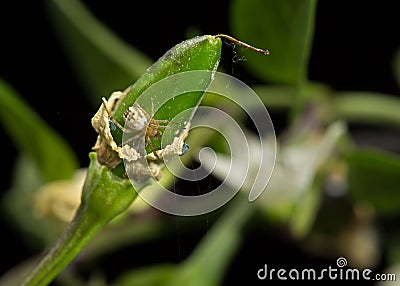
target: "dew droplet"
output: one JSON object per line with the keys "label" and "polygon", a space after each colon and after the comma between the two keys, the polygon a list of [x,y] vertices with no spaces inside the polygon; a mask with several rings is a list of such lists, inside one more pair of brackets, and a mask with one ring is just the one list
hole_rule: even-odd
{"label": "dew droplet", "polygon": [[190,147],[189,146],[188,144],[184,143],[183,143],[180,156],[184,155],[188,152]]}

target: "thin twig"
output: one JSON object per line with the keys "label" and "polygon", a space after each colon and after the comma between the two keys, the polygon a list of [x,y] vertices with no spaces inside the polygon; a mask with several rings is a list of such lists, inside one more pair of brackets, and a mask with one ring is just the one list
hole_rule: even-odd
{"label": "thin twig", "polygon": [[229,40],[237,44],[247,48],[253,50],[257,52],[265,55],[269,55],[269,51],[267,50],[262,49],[254,47],[244,42],[238,40],[228,35],[222,34],[218,34],[213,37],[218,38],[224,38]]}

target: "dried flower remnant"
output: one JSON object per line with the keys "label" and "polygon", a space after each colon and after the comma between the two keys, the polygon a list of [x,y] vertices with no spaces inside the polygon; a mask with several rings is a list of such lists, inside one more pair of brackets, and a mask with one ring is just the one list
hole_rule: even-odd
{"label": "dried flower remnant", "polygon": [[98,134],[99,134],[95,145],[93,148],[98,154],[98,160],[100,164],[105,165],[111,169],[115,168],[119,164],[121,163],[122,159],[119,155],[120,151],[120,148],[114,140],[113,135],[112,137],[111,129],[116,127],[110,125],[110,120],[108,112],[110,109],[112,112],[116,103],[125,93],[118,91],[117,92],[113,92],[108,101],[102,103],[99,109],[92,119],[91,121],[92,125]]}
{"label": "dried flower remnant", "polygon": [[82,188],[86,177],[87,169],[80,169],[74,174],[73,178],[66,180],[62,180],[50,182],[41,187],[33,196],[33,202],[34,214],[39,217],[54,217],[65,222],[70,222],[79,206]]}
{"label": "dried flower remnant", "polygon": [[187,153],[189,148],[188,146],[184,141],[188,135],[188,132],[190,128],[190,123],[187,123],[185,127],[184,126],[184,131],[180,136],[174,137],[174,139],[172,143],[168,145],[167,145],[162,149],[155,152],[157,154],[151,153],[146,156],[148,160],[156,161],[159,157],[161,160],[161,158],[165,161],[175,156],[181,156]]}
{"label": "dried flower remnant", "polygon": [[128,145],[127,144],[122,147],[122,156],[125,161],[125,166],[128,177],[135,181],[137,183],[141,184],[151,178],[156,180],[160,180],[162,176],[161,170],[164,166],[164,163],[173,157],[183,155],[183,153],[187,148],[184,142],[188,134],[188,131],[190,127],[190,122],[185,127],[182,134],[174,138],[173,142],[162,149],[154,151],[144,156],[140,156],[139,152],[135,148]]}
{"label": "dried flower remnant", "polygon": [[[187,152],[188,146],[183,142],[187,136],[190,125],[189,123],[183,128],[177,128],[185,130],[178,136],[174,137],[173,142],[160,150],[155,150],[151,140],[162,135],[161,129],[176,129],[167,125],[161,125],[161,123],[169,123],[169,120],[157,120],[153,119],[154,113],[154,108],[152,105],[152,112],[150,116],[139,104],[135,103],[124,112],[125,127],[123,126],[114,119],[111,114],[115,107],[116,102],[126,93],[118,92],[114,92],[111,96],[108,101],[103,98],[102,104],[92,120],[92,125],[99,135],[96,144],[93,148],[98,154],[98,162],[112,169],[114,168],[124,160],[126,172],[132,179],[141,184],[150,178],[158,180],[162,177],[161,169],[164,165],[164,161],[176,156],[180,156]],[[111,132],[117,127],[121,129],[127,137],[121,147],[116,143]],[[145,144],[147,143],[151,148],[153,152],[146,155]]]}

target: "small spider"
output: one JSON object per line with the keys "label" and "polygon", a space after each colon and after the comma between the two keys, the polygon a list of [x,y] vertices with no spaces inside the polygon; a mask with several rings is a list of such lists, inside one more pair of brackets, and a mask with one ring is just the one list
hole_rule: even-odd
{"label": "small spider", "polygon": [[154,147],[152,140],[153,138],[157,138],[162,135],[161,128],[166,129],[177,129],[171,126],[161,125],[162,123],[167,124],[171,122],[168,120],[159,120],[153,119],[154,115],[154,106],[152,101],[152,111],[150,115],[136,102],[124,112],[125,127],[123,126],[112,117],[110,112],[107,108],[107,101],[103,96],[102,100],[105,108],[113,125],[109,124],[111,129],[115,129],[115,125],[124,132],[129,134],[130,133],[138,133],[124,142],[127,143],[134,140],[139,138],[144,135],[145,137],[145,141],[150,147],[154,155],[159,158]]}

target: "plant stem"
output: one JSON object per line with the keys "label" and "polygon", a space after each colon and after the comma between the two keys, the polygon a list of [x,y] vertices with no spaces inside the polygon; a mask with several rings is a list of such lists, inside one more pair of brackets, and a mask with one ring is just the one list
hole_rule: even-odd
{"label": "plant stem", "polygon": [[116,176],[106,167],[99,164],[95,153],[90,153],[91,160],[82,194],[81,204],[72,222],[68,225],[63,234],[52,248],[46,253],[21,285],[33,285],[37,286],[48,285],[60,271],[70,263],[81,251],[99,231],[102,227],[115,217],[127,209],[133,200],[137,197],[137,193],[133,189],[129,181],[120,178]]}
{"label": "plant stem", "polygon": [[53,247],[45,255],[39,263],[26,279],[22,285],[46,285],[51,282],[56,275],[70,262],[75,258],[75,257],[97,233],[105,223],[102,221],[96,221],[95,217],[86,212],[84,207],[80,207],[77,212],[75,217],[71,223],[69,224],[64,233]]}

